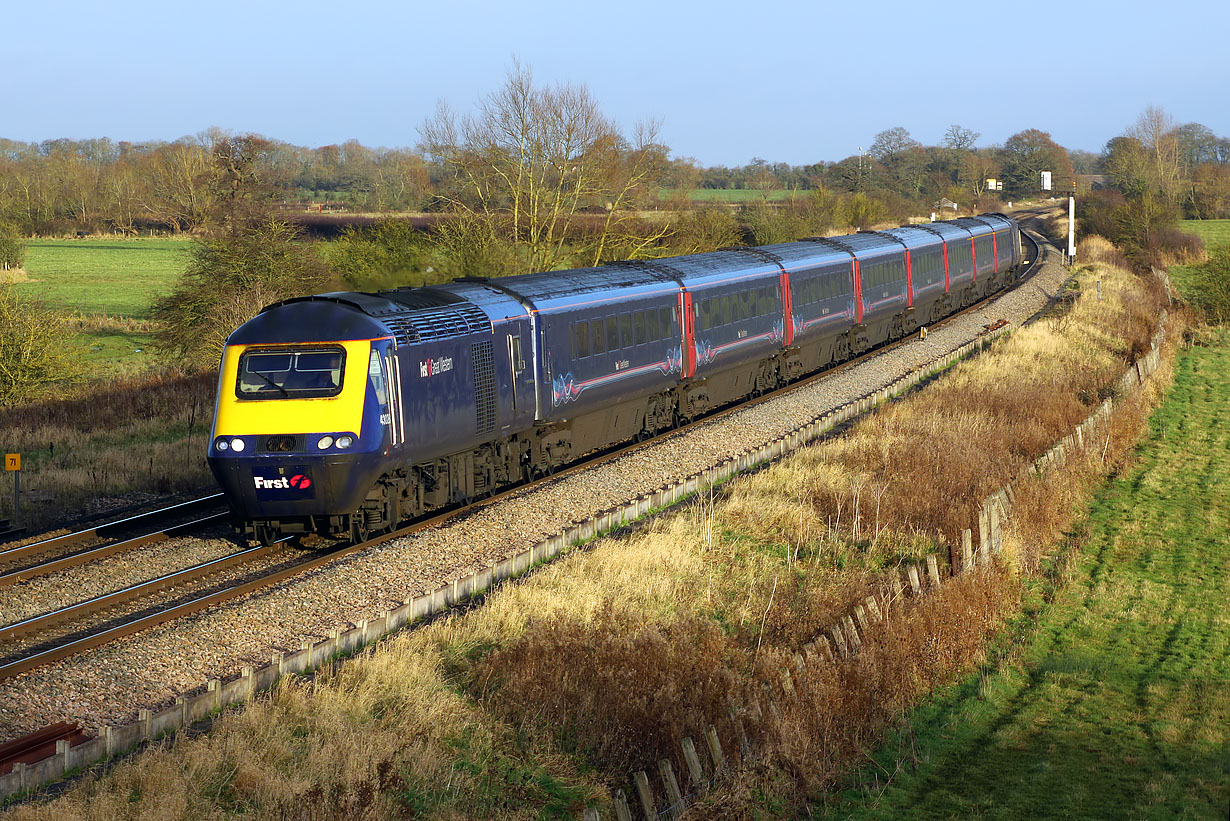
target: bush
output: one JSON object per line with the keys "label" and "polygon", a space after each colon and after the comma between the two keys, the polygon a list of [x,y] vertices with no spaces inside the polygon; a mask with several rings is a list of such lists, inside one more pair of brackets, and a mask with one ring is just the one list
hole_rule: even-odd
{"label": "bush", "polygon": [[1221,245],[1215,247],[1209,255],[1208,261],[1196,267],[1193,280],[1195,293],[1194,301],[1205,313],[1209,321],[1218,324],[1230,323],[1230,245]]}
{"label": "bush", "polygon": [[234,329],[254,316],[265,306],[280,300],[317,291],[329,280],[328,270],[312,246],[297,241],[297,231],[283,222],[269,221],[231,232],[223,237],[196,240],[188,268],[171,293],[154,304],[153,313],[159,327],[155,334],[155,344],[185,364],[212,368],[218,364],[226,339]]}
{"label": "bush", "polygon": [[354,290],[374,290],[414,284],[425,284],[423,274],[425,267],[430,274],[430,267],[425,265],[426,245],[424,237],[407,220],[381,220],[372,226],[348,227],[342,237],[329,245],[329,260],[331,268]]}
{"label": "bush", "polygon": [[0,405],[18,402],[39,395],[52,382],[72,379],[79,374],[78,362],[66,326],[69,318],[47,307],[41,300],[21,296],[12,285],[0,282]]}
{"label": "bush", "polygon": [[23,267],[26,249],[25,239],[16,227],[9,223],[0,222],[0,270]]}
{"label": "bush", "polygon": [[742,241],[741,229],[737,220],[730,209],[723,205],[698,207],[681,212],[672,226],[673,232],[662,250],[664,255],[679,255],[708,252],[738,244]]}

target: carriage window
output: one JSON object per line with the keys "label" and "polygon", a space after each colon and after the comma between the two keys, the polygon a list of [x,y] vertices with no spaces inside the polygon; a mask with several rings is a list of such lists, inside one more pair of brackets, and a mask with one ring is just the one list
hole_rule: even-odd
{"label": "carriage window", "polygon": [[599,318],[591,322],[591,343],[592,351],[594,355],[602,354],[606,351],[604,329],[603,321]]}
{"label": "carriage window", "polygon": [[621,347],[626,348],[633,346],[634,342],[632,323],[632,317],[630,313],[623,313],[620,317]]}
{"label": "carriage window", "polygon": [[618,321],[615,316],[605,318],[606,340],[606,347],[609,352],[613,352],[619,350],[619,342]]}
{"label": "carriage window", "polygon": [[647,312],[648,324],[648,334],[650,342],[657,342],[663,337],[660,330],[659,315],[657,310],[651,309]]}
{"label": "carriage window", "polygon": [[659,308],[659,314],[661,329],[664,338],[672,334],[673,328],[675,308]]}
{"label": "carriage window", "polygon": [[319,398],[337,395],[341,391],[345,353],[340,347],[319,349],[250,350],[240,357],[236,394],[241,399]]}
{"label": "carriage window", "polygon": [[590,337],[589,324],[586,320],[576,323],[574,337],[576,350],[574,355],[578,358],[584,358],[590,356]]}
{"label": "carriage window", "polygon": [[730,324],[733,320],[733,312],[732,299],[730,295],[726,295],[721,298],[721,324],[726,325]]}
{"label": "carriage window", "polygon": [[643,344],[647,341],[646,336],[646,329],[645,312],[639,311],[633,314],[633,320],[635,336],[635,344],[639,345]]}

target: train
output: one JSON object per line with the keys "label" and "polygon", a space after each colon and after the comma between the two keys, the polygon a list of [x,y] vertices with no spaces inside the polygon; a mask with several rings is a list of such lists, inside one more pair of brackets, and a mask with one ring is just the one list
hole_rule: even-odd
{"label": "train", "polygon": [[225,495],[237,535],[266,544],[305,534],[362,540],[437,509],[464,503],[554,470],[617,443],[650,437],[726,405],[769,391],[926,326],[1010,284],[1024,261],[1020,227],[1004,214],[991,214],[778,244],[505,277],[465,278],[439,285],[374,292],[334,292],[283,300],[265,308],[228,337],[223,352],[208,463]]}

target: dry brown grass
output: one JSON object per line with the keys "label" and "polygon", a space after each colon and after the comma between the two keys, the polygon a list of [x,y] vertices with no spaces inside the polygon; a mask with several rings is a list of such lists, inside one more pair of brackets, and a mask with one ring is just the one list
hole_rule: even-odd
{"label": "dry brown grass", "polygon": [[[216,384],[215,373],[150,375],[118,382],[105,389],[92,388],[90,395],[0,409],[0,433],[4,450],[23,453],[24,520],[36,527],[52,525],[85,514],[170,494],[198,489],[213,484],[205,458]],[[12,503],[5,493],[0,510]]]}

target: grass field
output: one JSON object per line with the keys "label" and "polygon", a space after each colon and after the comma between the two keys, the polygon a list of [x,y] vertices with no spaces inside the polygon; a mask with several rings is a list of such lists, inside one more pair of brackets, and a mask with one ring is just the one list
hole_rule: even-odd
{"label": "grass field", "polygon": [[80,239],[35,239],[28,242],[26,265],[27,280],[15,284],[20,293],[39,296],[56,309],[78,313],[87,318],[78,329],[85,362],[107,377],[144,371],[150,358],[149,316],[154,299],[168,292],[187,263],[190,245],[186,240],[149,238],[133,239]]}
{"label": "grass field", "polygon": [[[1132,467],[1101,493],[1078,536],[1067,544],[1048,585],[1037,590],[1033,616],[998,665],[966,680],[915,714],[909,728],[875,757],[888,767],[846,793],[847,802],[830,809],[839,817],[1225,817],[1230,803],[1230,603],[1226,588],[1230,557],[1225,535],[1230,525],[1230,429],[1223,423],[1230,411],[1230,332],[1220,331],[1210,346],[1193,348],[1179,358],[1174,385]],[[891,772],[904,752],[918,764],[911,772]]]}
{"label": "grass field", "polygon": [[1230,243],[1230,220],[1184,220],[1179,223],[1179,227],[1183,230],[1197,235],[1204,241],[1207,246]]}
{"label": "grass field", "polygon": [[[762,201],[764,195],[761,191],[752,189],[702,189],[689,190],[689,200],[698,202],[752,203]],[[781,190],[767,192],[767,198],[771,201],[779,201],[789,199],[792,193],[798,195],[806,195],[807,192],[793,192]],[[662,200],[667,200],[678,194],[679,189],[661,188],[658,196]]]}

